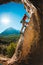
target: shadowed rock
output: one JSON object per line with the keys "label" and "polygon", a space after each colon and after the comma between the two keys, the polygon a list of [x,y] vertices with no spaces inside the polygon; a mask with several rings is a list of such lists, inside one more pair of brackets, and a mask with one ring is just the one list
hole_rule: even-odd
{"label": "shadowed rock", "polygon": [[[30,0],[30,1],[36,8],[36,9],[32,15],[30,21],[29,25],[26,29],[24,33],[24,37],[22,37],[23,38],[24,38],[22,43],[22,41],[19,43],[18,43],[15,53],[11,59],[7,61],[8,64],[11,65],[11,64],[16,65],[43,65],[43,49],[42,51],[43,47],[43,28],[42,15],[42,4],[41,0],[40,1],[38,0],[39,1],[35,0]],[[20,38],[21,39],[21,36]],[[8,63],[8,62],[9,62],[10,63]]]}

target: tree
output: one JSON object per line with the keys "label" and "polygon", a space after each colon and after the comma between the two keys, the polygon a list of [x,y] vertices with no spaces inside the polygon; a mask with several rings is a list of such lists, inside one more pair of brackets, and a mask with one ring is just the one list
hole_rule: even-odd
{"label": "tree", "polygon": [[[27,30],[31,27],[27,27],[27,28],[24,34],[24,40],[23,44],[22,49],[19,53],[19,56],[17,58],[18,51],[18,49],[20,45],[19,43],[17,49],[15,53],[16,53],[16,62],[14,61],[15,63],[13,64],[16,65],[25,65],[23,64],[28,65],[43,65],[43,49],[42,51],[43,47],[43,27],[42,14],[43,14],[42,11],[42,3],[43,5],[42,0],[29,0],[35,7],[36,9],[34,14],[31,18],[30,23],[31,21],[30,25],[31,23],[35,26],[31,28],[33,29],[31,30]],[[32,50],[34,46],[34,42],[36,45],[36,49],[32,52],[31,48]],[[15,60],[14,56],[13,54],[13,59]],[[10,65],[11,63],[8,59],[9,63]],[[31,47],[32,44],[32,49]],[[3,2],[2,1],[2,3],[3,3]],[[37,11],[36,12],[36,10],[37,10]],[[34,15],[35,15],[35,16],[34,17]],[[37,16],[37,17],[36,18],[36,16]],[[34,18],[35,18],[35,19],[34,20]],[[24,50],[25,50],[25,51],[24,52]],[[31,51],[30,52],[30,50],[31,50]],[[11,59],[12,59],[12,58],[11,57]],[[37,59],[38,59],[38,60],[37,61]],[[17,60],[18,60],[19,61],[17,61]]]}
{"label": "tree", "polygon": [[12,43],[14,42],[10,43],[10,44],[7,48],[7,53],[8,57],[12,57],[15,51],[17,43]]}

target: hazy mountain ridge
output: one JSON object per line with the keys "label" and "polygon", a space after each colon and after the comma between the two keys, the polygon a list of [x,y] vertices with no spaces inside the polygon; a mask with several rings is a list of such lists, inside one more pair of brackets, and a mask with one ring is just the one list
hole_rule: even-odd
{"label": "hazy mountain ridge", "polygon": [[16,35],[20,34],[20,31],[15,29],[11,27],[8,28],[1,33],[0,36],[5,36],[12,35],[12,34]]}

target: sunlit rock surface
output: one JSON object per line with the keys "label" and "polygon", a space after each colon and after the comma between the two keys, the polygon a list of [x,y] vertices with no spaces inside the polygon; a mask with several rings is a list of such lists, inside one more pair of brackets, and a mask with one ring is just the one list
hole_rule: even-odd
{"label": "sunlit rock surface", "polygon": [[[23,38],[22,42],[20,39],[19,41],[20,41],[17,46],[15,53],[11,59],[6,62],[8,63],[9,61],[9,65],[13,64],[14,65],[43,65],[43,28],[42,15],[42,11],[41,13],[42,7],[41,8],[42,4],[41,1],[31,0],[30,1],[33,5],[34,3],[34,6],[38,9],[36,10],[35,11],[32,16],[30,20],[29,26],[27,27],[24,33],[24,36],[21,36],[20,38],[21,40],[21,37]],[[37,4],[38,4],[38,5],[37,6]],[[6,65],[6,64],[5,63],[5,65]]]}

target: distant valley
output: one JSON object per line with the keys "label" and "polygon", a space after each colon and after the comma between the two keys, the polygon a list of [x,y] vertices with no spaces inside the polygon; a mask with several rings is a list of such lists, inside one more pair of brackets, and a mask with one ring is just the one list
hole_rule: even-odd
{"label": "distant valley", "polygon": [[20,31],[15,29],[11,27],[9,28],[8,28],[1,33],[0,34],[0,55],[8,57],[12,57],[13,53],[14,54],[18,41],[20,37]]}
{"label": "distant valley", "polygon": [[0,43],[4,43],[4,44],[12,42],[17,42],[20,36],[20,31],[15,29],[11,27],[9,28],[8,28],[1,33],[0,36]]}
{"label": "distant valley", "polygon": [[11,27],[9,28],[8,28],[1,33],[0,32],[0,36],[5,36],[14,34],[15,35],[21,34],[20,33],[20,31],[15,29]]}

